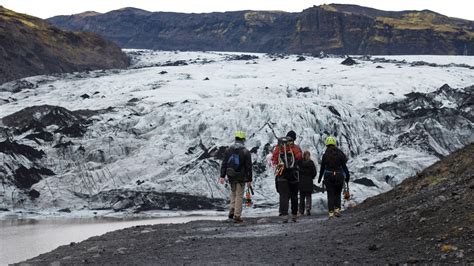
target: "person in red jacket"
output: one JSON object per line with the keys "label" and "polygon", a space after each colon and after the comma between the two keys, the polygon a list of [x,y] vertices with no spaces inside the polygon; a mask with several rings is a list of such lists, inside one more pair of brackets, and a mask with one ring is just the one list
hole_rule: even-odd
{"label": "person in red jacket", "polygon": [[302,158],[302,153],[300,147],[293,143],[296,139],[296,133],[292,130],[287,133],[286,137],[278,139],[278,144],[274,149],[272,155],[272,164],[276,169],[275,175],[277,192],[279,193],[279,212],[283,219],[284,224],[288,222],[288,217],[289,201],[291,201],[292,222],[296,222],[298,207],[298,184],[299,180],[298,165]]}

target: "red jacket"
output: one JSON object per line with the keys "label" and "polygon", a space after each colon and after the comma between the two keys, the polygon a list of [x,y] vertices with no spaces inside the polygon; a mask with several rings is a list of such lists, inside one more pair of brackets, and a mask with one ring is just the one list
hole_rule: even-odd
{"label": "red jacket", "polygon": [[[294,155],[295,159],[295,161],[300,161],[302,158],[302,152],[300,148],[300,147],[293,143],[291,145],[290,143],[290,148],[292,151]],[[280,146],[279,148],[278,144],[274,149],[273,154],[272,152],[272,157],[271,161],[273,166],[278,165],[279,161]]]}

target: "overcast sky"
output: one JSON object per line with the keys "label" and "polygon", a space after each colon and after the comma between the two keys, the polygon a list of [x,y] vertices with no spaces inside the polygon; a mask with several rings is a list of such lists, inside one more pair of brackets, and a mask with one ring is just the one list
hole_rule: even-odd
{"label": "overcast sky", "polygon": [[86,11],[96,11],[102,13],[125,7],[134,7],[151,11],[168,11],[192,13],[198,13],[218,11],[219,12],[241,10],[279,10],[293,12],[299,12],[306,8],[316,5],[327,3],[338,3],[355,4],[385,10],[417,10],[428,9],[448,16],[474,20],[474,0],[343,0],[345,1],[333,0],[328,1],[320,0],[0,0],[0,5],[18,12],[25,13],[42,18],[46,18],[58,15],[67,15],[79,13]]}

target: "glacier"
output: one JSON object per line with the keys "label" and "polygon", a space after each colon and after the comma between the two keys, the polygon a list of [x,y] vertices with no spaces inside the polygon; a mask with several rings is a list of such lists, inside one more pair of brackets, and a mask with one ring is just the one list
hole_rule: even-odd
{"label": "glacier", "polygon": [[[387,56],[381,57],[353,56],[357,63],[351,67],[340,64],[345,58],[337,56],[316,57],[309,55],[302,55],[210,52],[125,50],[132,59],[132,66],[125,70],[104,70],[31,77],[0,85],[0,177],[2,184],[0,191],[0,209],[29,212],[67,210],[107,210],[129,212],[142,212],[150,210],[186,211],[215,209],[224,210],[229,188],[217,183],[224,148],[233,143],[233,131],[244,130],[248,137],[246,145],[252,153],[254,168],[254,211],[274,209],[278,201],[269,157],[277,137],[293,129],[297,134],[297,143],[304,150],[310,151],[317,167],[325,148],[323,141],[328,134],[336,135],[339,147],[349,156],[350,184],[353,204],[385,191],[455,150],[474,141],[473,118],[474,58],[467,56]],[[316,192],[313,196],[313,207],[320,210],[325,209],[325,193]]]}

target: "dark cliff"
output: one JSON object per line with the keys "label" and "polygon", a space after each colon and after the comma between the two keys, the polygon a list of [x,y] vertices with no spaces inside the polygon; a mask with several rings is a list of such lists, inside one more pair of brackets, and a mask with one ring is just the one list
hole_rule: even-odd
{"label": "dark cliff", "polygon": [[95,32],[125,48],[141,48],[171,50],[207,50],[265,52],[311,53],[326,52],[344,54],[425,54],[474,55],[474,22],[465,20],[447,17],[428,10],[391,12],[351,5],[323,5],[313,7],[298,13],[263,11],[242,11],[219,13],[189,14],[162,12],[152,12],[131,8],[122,9],[102,14],[90,12],[69,16],[59,16],[48,19],[54,25],[70,30]]}
{"label": "dark cliff", "polygon": [[11,11],[0,6],[0,84],[12,80],[24,77],[45,74],[80,71],[97,69],[124,68],[128,66],[129,60],[117,45],[95,34],[89,33],[76,33],[61,30],[40,19]]}

